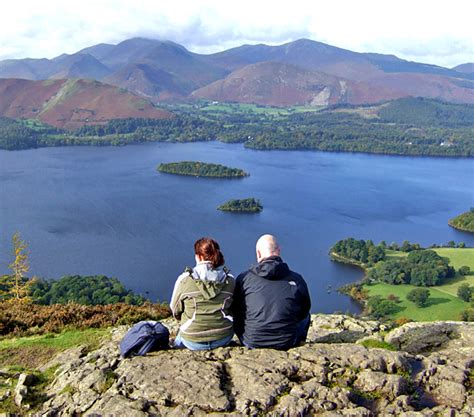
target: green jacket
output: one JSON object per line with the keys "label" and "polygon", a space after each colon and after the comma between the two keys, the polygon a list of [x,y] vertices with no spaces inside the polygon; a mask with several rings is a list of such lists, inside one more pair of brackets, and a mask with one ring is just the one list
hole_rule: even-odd
{"label": "green jacket", "polygon": [[213,270],[210,262],[205,261],[198,263],[194,269],[187,268],[178,278],[175,285],[170,305],[174,317],[181,320],[180,331],[181,337],[192,342],[205,342],[217,340],[233,334],[233,320],[230,310],[233,299],[233,294],[235,286],[235,279],[223,266]]}

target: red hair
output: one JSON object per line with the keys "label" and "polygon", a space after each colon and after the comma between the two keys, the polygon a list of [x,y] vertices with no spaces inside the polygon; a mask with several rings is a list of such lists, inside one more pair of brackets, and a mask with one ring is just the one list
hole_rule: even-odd
{"label": "red hair", "polygon": [[201,257],[206,261],[210,261],[214,269],[220,266],[224,265],[224,257],[217,242],[211,238],[204,237],[199,239],[195,242],[194,247],[195,254]]}

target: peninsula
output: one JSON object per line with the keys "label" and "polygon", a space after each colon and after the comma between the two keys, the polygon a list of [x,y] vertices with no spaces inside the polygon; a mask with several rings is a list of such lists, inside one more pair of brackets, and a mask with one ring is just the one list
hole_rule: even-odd
{"label": "peninsula", "polygon": [[[381,319],[426,321],[445,320],[457,320],[472,321],[474,317],[474,310],[470,304],[471,295],[473,291],[474,277],[470,272],[474,267],[474,248],[468,248],[462,241],[456,245],[452,240],[443,246],[437,244],[425,249],[419,244],[406,241],[400,246],[395,243],[388,245],[383,241],[376,245],[370,240],[365,241],[348,238],[337,242],[330,250],[331,259],[337,262],[352,264],[364,269],[365,275],[361,282],[346,285],[338,290],[363,304],[368,315]],[[411,293],[418,295],[423,291],[427,298],[420,304],[413,301]]]}
{"label": "peninsula", "polygon": [[463,231],[474,233],[474,206],[469,211],[461,214],[449,220],[448,223],[453,228]]}
{"label": "peninsula", "polygon": [[160,164],[157,169],[160,172],[178,175],[219,178],[240,178],[248,176],[250,175],[241,169],[228,167],[220,164],[208,163],[196,161],[181,161],[183,162],[164,163]]}
{"label": "peninsula", "polygon": [[257,213],[262,211],[263,207],[258,199],[252,198],[247,198],[245,199],[232,199],[219,206],[217,210],[225,211],[236,212]]}

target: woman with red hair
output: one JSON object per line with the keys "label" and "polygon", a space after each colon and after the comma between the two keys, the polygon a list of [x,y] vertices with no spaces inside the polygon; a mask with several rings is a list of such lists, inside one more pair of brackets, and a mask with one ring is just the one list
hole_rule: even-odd
{"label": "woman with red hair", "polygon": [[192,268],[186,268],[184,273],[180,275],[176,281],[170,305],[174,317],[180,320],[180,329],[175,341],[175,347],[186,347],[191,350],[208,350],[227,345],[232,339],[234,333],[233,326],[233,319],[230,312],[235,284],[235,279],[224,265],[224,257],[217,242],[211,238],[205,237],[196,241],[194,247],[196,266]]}

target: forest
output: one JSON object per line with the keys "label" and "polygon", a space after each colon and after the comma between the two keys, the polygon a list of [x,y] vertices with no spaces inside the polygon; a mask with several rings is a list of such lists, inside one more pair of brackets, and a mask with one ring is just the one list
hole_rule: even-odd
{"label": "forest", "polygon": [[454,277],[456,271],[449,264],[449,260],[440,256],[434,250],[423,249],[417,244],[412,244],[407,241],[400,246],[392,246],[392,251],[408,252],[408,256],[392,257],[387,260],[386,243],[376,245],[370,240],[357,240],[352,237],[339,241],[331,248],[330,255],[333,260],[358,264],[367,270],[366,277],[367,282],[383,282],[394,285],[405,284],[410,284],[415,286],[428,287],[442,284],[445,279]]}
{"label": "forest", "polygon": [[474,105],[444,103],[436,100],[417,98],[405,98],[376,106],[376,116],[367,117],[365,106],[337,105],[318,111],[293,111],[282,109],[281,113],[274,108],[262,108],[257,111],[248,107],[222,103],[222,109],[210,111],[205,103],[161,106],[173,112],[177,117],[165,120],[130,118],[110,121],[102,125],[88,125],[74,131],[66,131],[45,125],[33,126],[27,121],[0,118],[0,149],[23,149],[50,146],[81,145],[121,145],[154,141],[186,142],[218,140],[229,143],[243,143],[248,148],[262,150],[293,150],[302,149],[341,152],[355,152],[423,156],[474,157]]}
{"label": "forest", "polygon": [[86,276],[74,275],[72,276],[65,276],[57,280],[51,280],[37,279],[32,285],[30,290],[32,299],[35,303],[44,305],[63,304],[72,302],[84,305],[103,305],[119,303],[124,303],[132,305],[139,305],[145,302],[144,298],[126,289],[118,279],[101,275],[95,276]]}
{"label": "forest", "polygon": [[409,253],[406,258],[394,259],[390,259],[378,264],[367,272],[367,280],[374,282],[383,282],[396,285],[403,284],[410,284],[415,286],[426,287],[436,286],[441,284],[448,278],[454,277],[456,271],[449,264],[448,260],[440,256],[433,250],[417,250]]}

